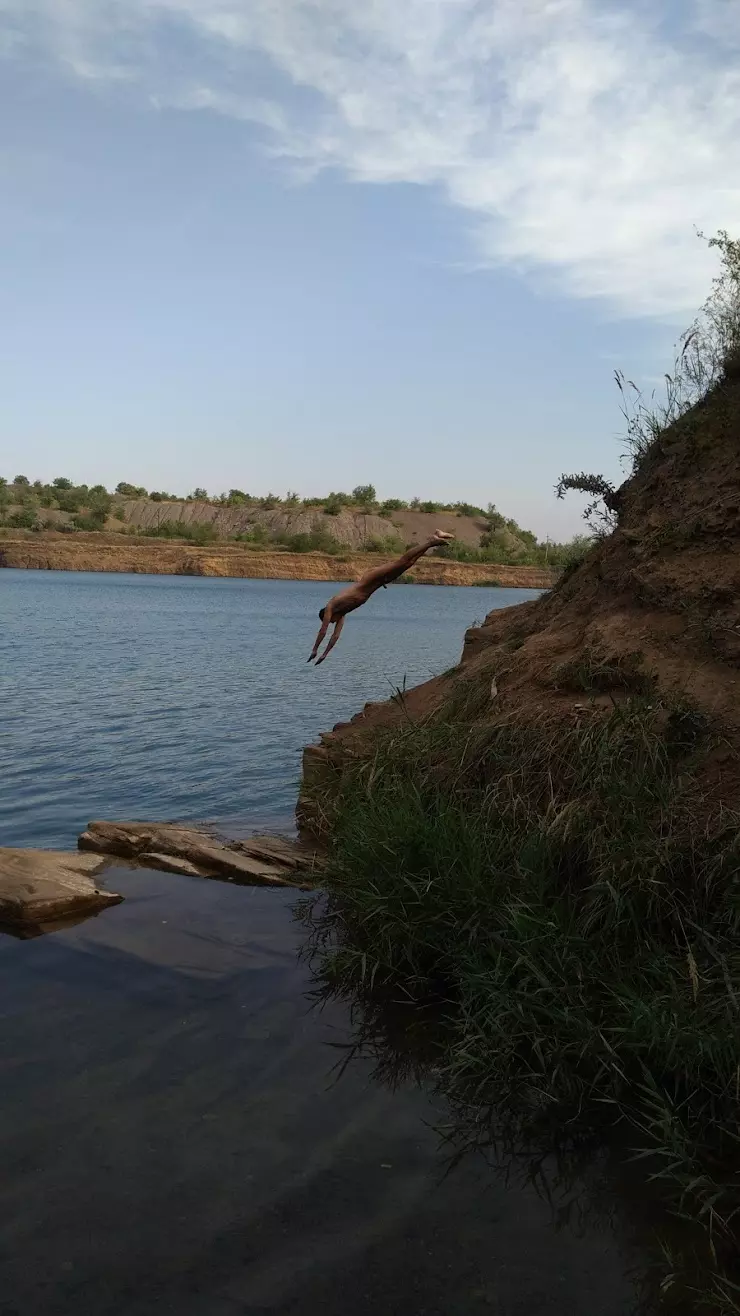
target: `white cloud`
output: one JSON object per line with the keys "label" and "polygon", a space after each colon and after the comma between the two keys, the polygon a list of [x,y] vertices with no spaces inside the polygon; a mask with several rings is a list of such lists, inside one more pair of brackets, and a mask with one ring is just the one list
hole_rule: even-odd
{"label": "white cloud", "polygon": [[728,46],[740,49],[740,16],[738,12],[737,0],[696,0],[694,15],[696,30]]}
{"label": "white cloud", "polygon": [[[155,103],[213,111],[264,125],[271,149],[305,173],[332,166],[363,183],[411,182],[442,187],[452,203],[471,215],[481,260],[543,272],[576,297],[600,297],[620,313],[684,318],[704,297],[715,264],[693,229],[740,231],[740,63],[736,0],[685,0],[680,21],[674,0],[628,0],[619,7],[602,0],[182,0],[0,0],[10,50],[54,61],[80,79],[131,81]],[[275,74],[271,96],[254,90],[255,55],[267,59]]]}

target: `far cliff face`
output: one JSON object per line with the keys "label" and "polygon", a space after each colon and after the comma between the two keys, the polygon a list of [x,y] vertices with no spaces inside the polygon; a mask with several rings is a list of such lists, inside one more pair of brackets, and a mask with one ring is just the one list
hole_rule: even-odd
{"label": "far cliff face", "polygon": [[[365,553],[338,557],[320,553],[293,553],[256,549],[234,544],[199,547],[184,543],[111,534],[80,533],[69,535],[53,533],[10,532],[0,538],[0,567],[23,569],[193,575],[219,577],[312,580],[352,582],[364,572],[387,559],[380,555]],[[553,574],[539,568],[457,563],[438,558],[423,559],[407,575],[413,583],[467,585],[495,583],[512,588],[547,589],[553,582]]]}
{"label": "far cliff face", "polygon": [[270,536],[308,534],[321,532],[349,550],[360,550],[368,540],[396,538],[405,543],[416,543],[430,537],[436,528],[447,530],[466,545],[477,547],[487,526],[484,519],[460,516],[447,512],[433,514],[410,511],[394,512],[392,518],[348,508],[335,516],[328,515],[320,508],[278,508],[266,510],[255,507],[226,507],[206,502],[153,502],[149,499],[127,500],[122,507],[126,523],[142,529],[152,529],[165,523],[180,523],[184,525],[209,524],[224,538],[263,526]]}

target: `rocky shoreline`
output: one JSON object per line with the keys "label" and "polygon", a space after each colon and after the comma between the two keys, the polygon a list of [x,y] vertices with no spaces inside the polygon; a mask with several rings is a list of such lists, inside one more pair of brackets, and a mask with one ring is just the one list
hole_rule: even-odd
{"label": "rocky shoreline", "polygon": [[[210,577],[348,582],[356,580],[361,573],[387,560],[387,556],[365,553],[335,555],[257,550],[238,544],[217,544],[200,547],[183,542],[136,538],[125,535],[84,533],[73,534],[11,532],[0,537],[0,568],[89,572],[182,575]],[[548,589],[553,585],[557,573],[538,567],[464,563],[429,557],[419,562],[404,578],[410,583],[436,585],[496,585],[508,588]]]}
{"label": "rocky shoreline", "polygon": [[0,930],[22,938],[34,938],[94,915],[124,900],[120,894],[106,890],[103,879],[105,870],[119,858],[136,867],[155,869],[183,876],[207,878],[239,885],[310,889],[319,881],[323,855],[312,842],[271,834],[227,841],[209,827],[192,824],[94,821],[78,839],[79,853],[0,847]]}

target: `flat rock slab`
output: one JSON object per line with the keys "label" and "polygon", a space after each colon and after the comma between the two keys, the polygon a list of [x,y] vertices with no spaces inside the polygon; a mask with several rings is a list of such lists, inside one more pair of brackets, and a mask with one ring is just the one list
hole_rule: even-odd
{"label": "flat rock slab", "polygon": [[103,855],[125,857],[142,865],[181,874],[221,879],[247,885],[312,886],[319,863],[317,852],[299,842],[278,836],[261,836],[226,842],[203,828],[170,823],[115,822],[94,821],[78,839],[79,849]]}
{"label": "flat rock slab", "polygon": [[45,931],[55,924],[85,916],[121,902],[122,896],[99,888],[96,877],[103,866],[98,856],[38,850],[0,848],[0,925],[24,935],[33,935],[35,931]]}

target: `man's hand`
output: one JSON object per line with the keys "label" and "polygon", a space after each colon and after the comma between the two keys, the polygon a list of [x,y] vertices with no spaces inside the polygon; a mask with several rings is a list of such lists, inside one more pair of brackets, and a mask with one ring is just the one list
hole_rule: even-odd
{"label": "man's hand", "polygon": [[451,541],[455,538],[454,534],[438,529],[436,529],[432,538],[431,543],[436,546],[439,546]]}
{"label": "man's hand", "polygon": [[330,623],[325,613],[325,615],[322,624],[317,636],[313,649],[309,658],[307,661],[310,663],[316,658],[320,648],[320,646],[327,632]]}
{"label": "man's hand", "polygon": [[323,663],[339,640],[343,627],[345,618],[340,616],[335,623],[335,629],[323,654],[317,660],[315,666],[317,667]]}

